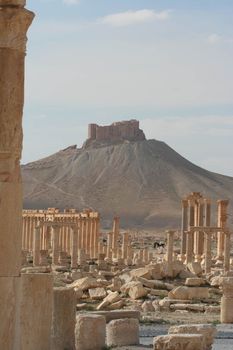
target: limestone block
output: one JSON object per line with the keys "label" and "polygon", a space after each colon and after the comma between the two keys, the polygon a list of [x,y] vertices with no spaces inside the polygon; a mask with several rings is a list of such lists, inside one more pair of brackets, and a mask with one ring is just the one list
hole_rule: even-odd
{"label": "limestone block", "polygon": [[134,269],[130,271],[130,275],[133,277],[142,277],[147,279],[151,279],[151,272],[149,268],[137,268],[139,269]]}
{"label": "limestone block", "polygon": [[70,283],[69,288],[78,288],[84,291],[92,288],[96,288],[99,287],[99,284],[95,278],[89,277],[86,277],[79,279],[75,281],[71,284]]}
{"label": "limestone block", "polygon": [[[159,264],[154,264],[148,265],[149,271],[150,269],[151,277],[152,279],[157,280],[162,279],[164,276],[162,272],[162,264],[158,263]],[[142,275],[141,277],[143,277]]]}
{"label": "limestone block", "polygon": [[50,350],[52,316],[53,296],[53,277],[49,274],[22,274],[21,279],[21,291],[20,314],[21,336],[21,350]]}
{"label": "limestone block", "polygon": [[73,289],[64,288],[60,287],[61,288],[54,288],[53,292],[54,294],[53,310],[52,331],[52,350],[75,350],[75,333],[76,311],[76,302],[75,293]]}
{"label": "limestone block", "polygon": [[203,335],[199,334],[169,334],[171,335],[159,336],[153,339],[153,350],[185,350],[205,350],[205,344]]}
{"label": "limestone block", "polygon": [[205,313],[207,314],[211,313],[211,314],[213,313],[220,314],[221,308],[220,306],[208,305],[210,306],[205,306]]}
{"label": "limestone block", "polygon": [[213,325],[209,324],[189,324],[187,325],[183,325],[173,326],[169,328],[169,334],[202,334],[204,338],[205,342],[205,350],[211,350],[213,342],[217,332],[215,327]]}
{"label": "limestone block", "polygon": [[122,299],[118,301],[107,306],[107,309],[110,310],[117,310],[121,309],[124,305],[125,307],[125,304],[124,299],[123,301]]}
{"label": "limestone block", "polygon": [[147,289],[146,287],[146,289],[150,295],[155,296],[163,297],[167,297],[168,296],[168,292],[167,290],[153,289]]}
{"label": "limestone block", "polygon": [[136,319],[117,319],[119,320],[114,320],[108,323],[107,326],[107,346],[119,346],[138,345],[139,343],[139,321]]}
{"label": "limestone block", "polygon": [[[0,276],[11,277],[15,276],[15,277],[19,276],[21,267],[21,257],[22,235],[21,228],[22,222],[21,218],[22,206],[21,200],[22,196],[22,186],[20,183],[0,182]],[[1,174],[1,165],[0,163],[0,176]],[[1,158],[0,161],[1,164]]]}
{"label": "limestone block", "polygon": [[148,292],[143,286],[140,282],[135,282],[135,284],[131,286],[128,292],[129,297],[134,300],[141,298],[147,295],[148,293]]}
{"label": "limestone block", "polygon": [[101,350],[104,348],[105,344],[106,328],[106,324],[105,317],[103,316],[91,314],[84,314],[78,316],[76,322],[75,332],[75,336],[76,350]]}
{"label": "limestone block", "polygon": [[209,297],[209,293],[208,288],[200,287],[192,287],[181,286],[177,287],[170,292],[169,293],[169,298],[174,299],[186,300],[197,299],[205,299]]}
{"label": "limestone block", "polygon": [[205,285],[206,283],[204,279],[202,278],[187,278],[185,282],[185,285],[188,286],[198,286]]}
{"label": "limestone block", "polygon": [[20,277],[0,277],[0,330],[0,349],[9,350],[19,350],[19,313],[18,315],[19,309],[17,306],[20,302],[19,298],[20,296],[20,285],[21,281]]}
{"label": "limestone block", "polygon": [[83,293],[82,289],[76,288],[74,288],[75,296],[77,302],[78,300],[82,299],[83,295]]}
{"label": "limestone block", "polygon": [[176,303],[178,304],[174,304],[170,305],[170,309],[174,311],[181,310],[187,310],[192,311],[203,312],[205,307],[203,306],[205,305],[199,304],[188,304]]}
{"label": "limestone block", "polygon": [[121,299],[119,293],[117,292],[110,292],[104,299],[97,307],[97,308],[95,309],[100,310],[113,303],[117,302]]}
{"label": "limestone block", "polygon": [[142,307],[143,312],[154,312],[155,310],[153,305],[151,301],[144,301],[144,302],[141,307]]}
{"label": "limestone block", "polygon": [[93,288],[88,290],[90,298],[94,300],[101,300],[105,298],[106,296],[106,292],[104,288]]}

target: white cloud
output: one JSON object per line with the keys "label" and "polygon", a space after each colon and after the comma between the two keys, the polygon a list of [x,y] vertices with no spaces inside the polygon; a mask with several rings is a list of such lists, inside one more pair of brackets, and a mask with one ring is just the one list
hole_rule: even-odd
{"label": "white cloud", "polygon": [[81,3],[80,2],[80,0],[63,0],[63,3],[70,5],[73,5]]}
{"label": "white cloud", "polygon": [[209,35],[207,39],[208,42],[212,45],[216,44],[220,42],[222,38],[221,36],[215,33],[214,33],[210,35]]}
{"label": "white cloud", "polygon": [[156,20],[160,21],[168,19],[170,15],[170,11],[169,10],[165,10],[160,12],[155,12],[157,11],[146,9],[142,9],[144,10],[133,11],[129,11],[108,15],[100,19],[101,23],[108,24],[113,26],[120,27],[127,26],[136,24],[143,23]]}

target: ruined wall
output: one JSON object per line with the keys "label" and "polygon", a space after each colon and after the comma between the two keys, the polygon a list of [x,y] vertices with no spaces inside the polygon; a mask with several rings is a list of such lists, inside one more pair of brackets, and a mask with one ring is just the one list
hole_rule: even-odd
{"label": "ruined wall", "polygon": [[96,124],[89,124],[88,129],[88,138],[89,140],[104,141],[118,141],[123,140],[136,141],[145,140],[145,136],[143,132],[139,127],[139,121],[135,120],[132,120],[128,121],[116,122],[110,125],[106,126],[100,126]]}

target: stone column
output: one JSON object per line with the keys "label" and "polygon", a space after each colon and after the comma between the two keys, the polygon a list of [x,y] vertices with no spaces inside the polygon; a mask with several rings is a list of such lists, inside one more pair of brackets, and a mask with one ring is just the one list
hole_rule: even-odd
{"label": "stone column", "polygon": [[108,259],[112,259],[112,234],[110,231],[107,235],[107,253],[106,255]]}
{"label": "stone column", "polygon": [[77,269],[78,265],[78,227],[74,227],[72,228],[71,237],[71,268],[73,269]]}
{"label": "stone column", "polygon": [[168,263],[168,265],[171,265],[172,267],[173,257],[174,241],[174,236],[175,232],[174,230],[170,230],[168,231],[167,232],[167,248],[166,259]]}
{"label": "stone column", "polygon": [[26,46],[26,33],[33,19],[34,14],[24,8],[25,0],[0,0],[0,240],[1,244],[0,255],[0,302],[1,306],[0,315],[0,349],[9,350],[22,349],[17,342],[20,332],[17,328],[17,316],[19,311],[17,298],[18,298],[20,279],[22,240],[22,184],[20,170],[20,163],[22,147],[22,120],[24,97],[24,65]]}
{"label": "stone column", "polygon": [[[202,257],[204,249],[204,234],[202,231],[198,231],[197,233],[196,231],[196,255],[195,257],[198,262],[201,262]],[[197,226],[203,226],[204,224],[204,204],[202,199],[199,199],[198,203],[197,214]]]}
{"label": "stone column", "polygon": [[229,231],[225,231],[224,234],[224,272],[229,272],[230,268],[230,259],[231,241],[231,235]]}
{"label": "stone column", "polygon": [[212,233],[207,231],[207,232],[204,233],[205,245],[205,261],[204,259],[205,274],[207,274],[211,272],[212,255],[211,254],[211,245]]}
{"label": "stone column", "polygon": [[193,233],[189,231],[187,233],[186,255],[186,264],[191,263],[193,260]]}
{"label": "stone column", "polygon": [[[225,230],[227,222],[227,210],[229,202],[228,200],[219,200],[217,201],[218,205],[218,227],[220,227],[224,230]],[[218,232],[217,252],[217,256],[218,260],[223,260],[224,244],[224,232]]]}
{"label": "stone column", "polygon": [[112,245],[113,257],[116,258],[117,258],[118,248],[119,229],[120,219],[119,217],[115,217],[114,219],[113,226],[113,236]]}
{"label": "stone column", "polygon": [[181,233],[181,254],[182,260],[184,259],[186,252],[186,233],[188,230],[188,200],[182,200],[182,216]]}
{"label": "stone column", "polygon": [[90,255],[90,238],[91,218],[89,217],[87,217],[86,230],[86,245],[85,243],[86,249],[86,253],[89,259]]}
{"label": "stone column", "polygon": [[52,226],[52,264],[56,266],[59,262],[59,257],[60,249],[59,245],[60,227],[58,226]]}
{"label": "stone column", "polygon": [[126,232],[123,234],[122,249],[122,257],[123,259],[127,259],[127,249],[129,242],[129,234],[130,233]]}
{"label": "stone column", "polygon": [[222,286],[223,290],[223,296],[221,300],[221,323],[233,323],[233,278],[231,277],[227,277],[229,278],[223,278]]}
{"label": "stone column", "polygon": [[39,266],[40,262],[40,232],[41,228],[38,226],[34,228],[33,245],[33,266]]}
{"label": "stone column", "polygon": [[95,245],[94,252],[94,258],[96,259],[98,257],[99,249],[98,251],[99,246],[99,242],[100,230],[100,219],[99,217],[95,219],[95,240],[94,247]]}

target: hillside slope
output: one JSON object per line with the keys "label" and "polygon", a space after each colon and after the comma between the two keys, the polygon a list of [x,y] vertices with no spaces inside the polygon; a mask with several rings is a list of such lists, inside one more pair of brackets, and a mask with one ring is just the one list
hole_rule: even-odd
{"label": "hillside slope", "polygon": [[89,207],[99,210],[106,223],[111,221],[113,215],[120,215],[125,226],[135,226],[165,227],[169,225],[179,226],[180,214],[180,201],[182,197],[193,191],[203,192],[205,196],[213,198],[231,198],[233,194],[233,178],[221,175],[207,171],[193,164],[181,156],[166,144],[155,140],[146,140],[134,142],[127,141],[113,145],[105,145],[101,147],[82,149],[71,147],[41,160],[22,166],[22,170],[24,186],[24,208],[57,207],[61,208],[70,207],[81,209]]}

